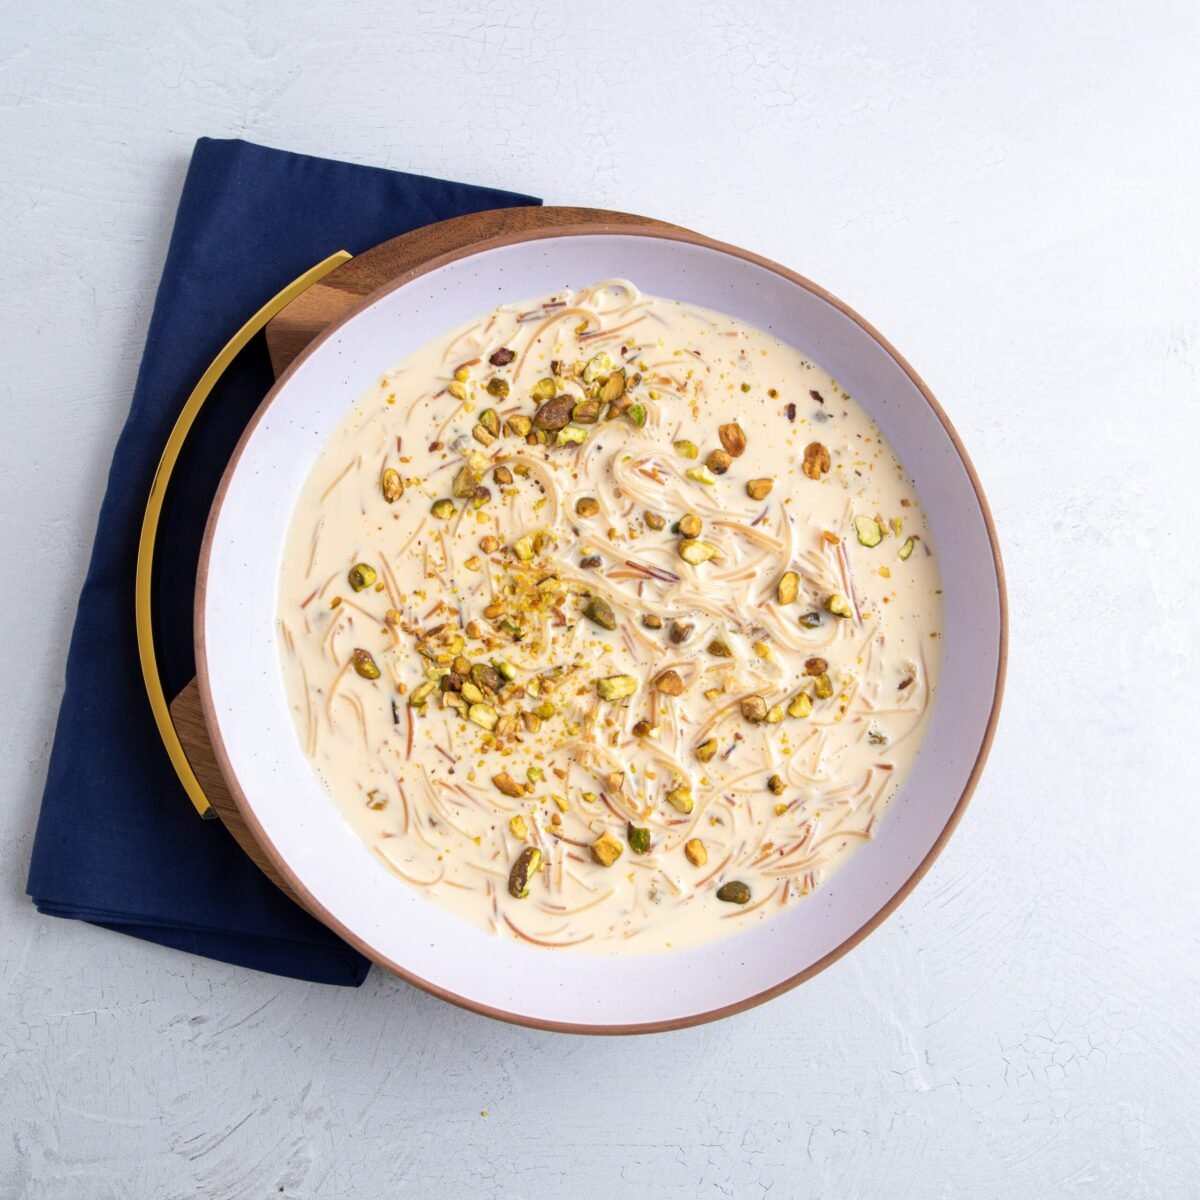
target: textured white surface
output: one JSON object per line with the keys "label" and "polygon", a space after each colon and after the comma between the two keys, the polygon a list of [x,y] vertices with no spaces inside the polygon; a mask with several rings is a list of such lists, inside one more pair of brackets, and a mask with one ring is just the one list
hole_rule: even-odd
{"label": "textured white surface", "polygon": [[[157,5],[48,2],[0,7],[0,233],[6,262],[4,432],[0,445],[0,595],[9,636],[0,643],[9,725],[0,770],[3,877],[0,976],[0,1196],[4,1196],[853,1197],[1194,1197],[1200,1168],[1195,1078],[1200,1071],[1200,774],[1195,753],[1196,456],[1200,446],[1200,161],[1195,152],[1200,26],[1194,3],[816,5],[386,5]],[[904,908],[844,961],[790,995],[726,1023],[648,1040],[586,1040],[514,1030],[457,1011],[377,974],[357,993],[255,975],[32,913],[22,889],[70,627],[110,454],[123,421],[188,151],[197,134],[226,135],[653,214],[759,250],[808,273],[856,306],[904,350],[953,415],[988,488],[1006,552],[1014,620],[1008,702],[989,769],[955,840]]]}

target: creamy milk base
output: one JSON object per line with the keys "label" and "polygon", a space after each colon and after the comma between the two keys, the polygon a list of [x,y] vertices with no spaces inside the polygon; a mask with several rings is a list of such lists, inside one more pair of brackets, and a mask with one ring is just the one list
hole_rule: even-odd
{"label": "creamy milk base", "polygon": [[[941,606],[937,566],[914,485],[863,408],[802,352],[732,318],[609,282],[498,310],[422,349],[388,373],[345,415],[299,495],[283,559],[279,593],[280,661],[301,744],[341,812],[388,868],[430,899],[495,934],[578,951],[645,952],[705,943],[804,903],[845,857],[873,836],[919,748],[937,678]],[[520,857],[541,859],[527,881],[509,879]],[[674,528],[686,514],[701,524],[694,538]]]}

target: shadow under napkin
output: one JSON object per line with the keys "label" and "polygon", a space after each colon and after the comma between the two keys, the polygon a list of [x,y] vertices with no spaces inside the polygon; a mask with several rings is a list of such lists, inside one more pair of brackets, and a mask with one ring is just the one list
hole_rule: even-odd
{"label": "shadow under napkin", "polygon": [[[199,139],[187,174],[128,418],[115,452],[67,659],[66,678],[31,862],[28,890],[40,912],[86,921],[196,954],[299,979],[348,985],[361,984],[370,963],[278,891],[246,857],[219,821],[201,821],[178,781],[157,733],[142,682],[136,649],[133,593],[137,542],[145,501],[166,438],[191,389],[229,336],[286,283],[337,249],[358,252],[425,224],[481,210],[541,203],[533,197],[268,149],[242,141]],[[161,670],[170,696],[193,676],[192,603],[199,546],[211,501],[229,454],[273,378],[261,336],[245,350],[209,399],[172,485],[160,532],[155,604]]]}

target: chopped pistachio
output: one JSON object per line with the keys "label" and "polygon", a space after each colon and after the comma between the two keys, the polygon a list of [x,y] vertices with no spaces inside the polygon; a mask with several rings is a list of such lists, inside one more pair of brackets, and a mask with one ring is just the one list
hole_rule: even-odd
{"label": "chopped pistachio", "polygon": [[512,547],[514,555],[522,562],[529,562],[534,556],[534,543],[532,535],[525,535],[515,541]]}
{"label": "chopped pistachio", "polygon": [[381,475],[381,490],[386,503],[393,503],[400,499],[403,494],[404,486],[400,475],[394,468],[387,468]]}
{"label": "chopped pistachio", "polygon": [[493,785],[503,794],[516,799],[525,795],[525,787],[505,770],[492,777]]}
{"label": "chopped pistachio", "polygon": [[698,838],[688,839],[684,846],[684,852],[688,861],[695,867],[701,867],[707,864],[708,860],[707,848],[702,840]]}
{"label": "chopped pistachio", "polygon": [[817,677],[814,686],[814,691],[817,697],[823,699],[829,699],[833,694],[834,690],[832,682],[828,674],[824,673]]}
{"label": "chopped pistachio", "polygon": [[589,620],[600,627],[610,631],[616,630],[617,624],[613,608],[603,598],[593,595],[589,599],[583,609],[583,615]]}
{"label": "chopped pistachio", "polygon": [[613,404],[620,400],[625,393],[626,381],[623,370],[613,371],[604,382],[600,389],[598,401],[605,403]]}
{"label": "chopped pistachio", "polygon": [[471,372],[469,366],[464,364],[456,369],[454,373],[454,380],[465,383],[470,377]]}
{"label": "chopped pistachio", "polygon": [[521,713],[521,719],[526,731],[532,734],[538,733],[541,728],[542,720],[536,713],[529,711],[525,711]]}
{"label": "chopped pistachio", "polygon": [[674,696],[683,694],[684,686],[681,676],[674,670],[665,670],[655,680],[655,687],[662,694]]}
{"label": "chopped pistachio", "polygon": [[506,681],[510,682],[516,678],[517,671],[515,666],[507,661],[503,660],[495,664],[495,669],[500,676]]}
{"label": "chopped pistachio", "polygon": [[731,422],[720,426],[718,432],[724,451],[732,458],[740,457],[745,451],[747,443],[745,432],[737,422]]}
{"label": "chopped pistachio", "polygon": [[619,858],[623,852],[623,848],[620,842],[606,830],[599,838],[590,845],[590,850],[595,860],[604,867],[611,867]]}
{"label": "chopped pistachio", "polygon": [[463,381],[455,380],[449,384],[447,389],[452,396],[461,401],[467,400],[467,391]]}
{"label": "chopped pistachio", "polygon": [[752,644],[752,649],[755,655],[761,659],[765,660],[769,660],[772,653],[771,648],[768,643],[760,641]]}
{"label": "chopped pistachio", "polygon": [[385,619],[386,623],[392,626],[396,626],[400,625],[403,619],[402,614],[397,610],[393,608],[389,608],[385,614]]}
{"label": "chopped pistachio", "polygon": [[782,778],[777,774],[773,774],[767,781],[767,787],[770,792],[776,796],[782,795],[785,789],[785,784]]}
{"label": "chopped pistachio", "polygon": [[495,440],[495,436],[491,433],[481,424],[476,424],[472,429],[472,436],[478,443],[486,447],[491,445]]}
{"label": "chopped pistachio", "polygon": [[671,643],[676,645],[680,645],[686,642],[690,637],[694,629],[694,624],[687,622],[680,622],[677,620],[672,620],[668,630],[668,636]]}
{"label": "chopped pistachio", "polygon": [[732,657],[732,651],[727,642],[722,639],[713,638],[706,648],[708,654],[717,657],[727,658]]}
{"label": "chopped pistachio", "polygon": [[699,761],[707,763],[716,755],[718,748],[718,741],[714,738],[710,738],[700,744],[695,749],[695,755]]}
{"label": "chopped pistachio", "polygon": [[666,519],[660,514],[648,510],[644,512],[644,519],[648,528],[657,531],[662,530],[666,524]]}
{"label": "chopped pistachio", "polygon": [[637,690],[637,680],[631,675],[616,675],[597,679],[595,683],[597,691],[601,699],[611,702],[625,698],[634,694]]}
{"label": "chopped pistachio", "polygon": [[624,415],[634,424],[640,428],[644,426],[646,421],[646,410],[643,404],[637,403],[633,403],[625,410]]}
{"label": "chopped pistachio", "polygon": [[523,840],[528,836],[528,827],[524,816],[518,814],[509,819],[509,825],[510,831],[515,838]]}
{"label": "chopped pistachio", "polygon": [[516,357],[515,352],[506,347],[502,347],[493,352],[488,360],[491,365],[498,367],[506,366],[513,362]]}
{"label": "chopped pistachio", "polygon": [[493,438],[500,437],[500,422],[499,417],[495,410],[490,407],[482,411],[478,419],[478,424],[482,426]]}
{"label": "chopped pistachio", "polygon": [[444,498],[436,501],[431,505],[430,513],[439,520],[448,520],[454,515],[456,510],[453,501],[449,499]]}
{"label": "chopped pistachio", "polygon": [[470,706],[467,715],[469,721],[490,732],[494,730],[499,719],[498,714],[490,705],[476,703]]}
{"label": "chopped pistachio", "polygon": [[598,515],[600,511],[600,506],[598,501],[594,497],[588,496],[578,498],[575,504],[575,511],[578,516],[588,518]]}
{"label": "chopped pistachio", "polygon": [[494,377],[486,384],[486,389],[489,395],[499,399],[505,399],[509,394],[510,388],[507,381],[499,377]]}
{"label": "chopped pistachio", "polygon": [[640,719],[633,725],[632,730],[634,736],[641,738],[657,739],[661,731],[659,726],[651,724],[647,719]]}
{"label": "chopped pistachio", "polygon": [[644,627],[652,629],[661,629],[664,623],[661,617],[656,614],[648,613],[642,617],[642,623]]}
{"label": "chopped pistachio", "polygon": [[709,471],[704,467],[695,467],[685,471],[686,477],[696,482],[707,486],[715,484],[715,480]]}
{"label": "chopped pistachio", "polygon": [[781,577],[777,586],[777,599],[779,604],[786,605],[793,603],[798,598],[800,581],[798,573],[791,571],[787,571]]}
{"label": "chopped pistachio", "polygon": [[473,682],[478,686],[494,692],[500,691],[504,685],[504,679],[495,668],[486,663],[474,663],[470,669],[470,675]]}
{"label": "chopped pistachio", "polygon": [[865,516],[855,516],[854,521],[858,542],[865,547],[872,548],[878,546],[883,538],[884,532],[879,523],[873,517]]}
{"label": "chopped pistachio", "polygon": [[733,458],[728,452],[722,449],[714,449],[706,456],[705,465],[713,474],[718,475],[726,473],[732,464]]}
{"label": "chopped pistachio", "polygon": [[827,660],[818,656],[814,656],[806,659],[804,666],[805,675],[813,677],[819,676],[827,672],[828,668]]}
{"label": "chopped pistachio", "polygon": [[529,782],[535,784],[541,781],[544,777],[544,772],[542,768],[534,766],[530,766],[526,772],[527,778]]}
{"label": "chopped pistachio", "polygon": [[745,720],[756,723],[764,721],[767,714],[767,706],[764,699],[761,695],[751,695],[742,699],[740,703],[740,711]]}
{"label": "chopped pistachio", "polygon": [[724,902],[743,905],[749,902],[751,898],[750,888],[742,881],[730,881],[721,886],[716,893],[718,899]]}
{"label": "chopped pistachio", "polygon": [[536,382],[531,390],[532,397],[536,400],[543,401],[553,399],[558,390],[556,382],[553,378],[547,377]]}
{"label": "chopped pistachio", "polygon": [[819,480],[821,476],[830,470],[831,460],[829,452],[825,446],[819,442],[814,442],[805,447],[802,469],[805,475],[810,479]]}
{"label": "chopped pistachio", "polygon": [[508,889],[513,898],[522,899],[528,897],[530,880],[536,875],[541,866],[542,852],[536,847],[531,846],[525,848],[518,857],[510,873]]}
{"label": "chopped pistachio", "polygon": [[494,535],[484,535],[479,544],[480,549],[486,554],[492,554],[499,550],[501,544],[498,538]]}
{"label": "chopped pistachio", "polygon": [[651,848],[651,834],[649,829],[644,827],[636,827],[630,822],[627,827],[627,839],[633,852],[639,854],[647,854]]}
{"label": "chopped pistachio", "polygon": [[711,559],[720,553],[716,548],[707,543],[694,538],[683,538],[677,544],[677,553],[682,559],[692,565],[698,565]]}
{"label": "chopped pistachio", "polygon": [[602,566],[602,556],[593,554],[582,557],[579,564],[582,569],[589,570],[597,569]]}
{"label": "chopped pistachio", "polygon": [[582,377],[584,382],[590,384],[608,376],[614,369],[613,360],[607,351],[601,351],[587,361],[583,370]]}
{"label": "chopped pistachio", "polygon": [[470,703],[483,703],[486,698],[479,686],[470,680],[464,680],[461,685],[460,690],[463,697]]}
{"label": "chopped pistachio", "polygon": [[348,581],[355,592],[361,591],[375,583],[377,574],[373,567],[364,563],[359,563],[352,567],[348,574]]}
{"label": "chopped pistachio", "polygon": [[370,652],[361,648],[355,648],[352,657],[353,666],[358,675],[369,680],[376,680],[380,678],[381,671]]}
{"label": "chopped pistachio", "polygon": [[557,710],[554,704],[547,700],[542,700],[535,707],[533,711],[540,719],[545,720],[551,719],[557,714]]}
{"label": "chopped pistachio", "polygon": [[378,789],[372,789],[367,792],[365,803],[367,808],[373,811],[379,811],[385,808],[388,803],[388,799],[387,794]]}
{"label": "chopped pistachio", "polygon": [[486,486],[480,485],[474,489],[472,500],[472,504],[475,509],[480,509],[490,502],[492,497],[491,491]]}
{"label": "chopped pistachio", "polygon": [[549,399],[539,407],[533,418],[533,425],[536,429],[552,432],[562,429],[568,424],[574,404],[573,398],[569,395],[563,394]]}
{"label": "chopped pistachio", "polygon": [[679,785],[667,792],[666,798],[669,804],[678,811],[686,815],[693,811],[694,803],[692,792],[688,785]]}
{"label": "chopped pistachio", "polygon": [[787,803],[782,802],[775,804],[774,809],[775,815],[780,816],[785,815],[789,810],[789,806]]}
{"label": "chopped pistachio", "polygon": [[799,624],[806,628],[812,629],[817,628],[823,623],[819,612],[814,611],[810,611],[801,615],[798,619]]}
{"label": "chopped pistachio", "polygon": [[747,495],[752,499],[760,501],[766,498],[774,487],[774,480],[770,478],[757,478],[748,481],[746,485]]}
{"label": "chopped pistachio", "polygon": [[472,497],[478,482],[478,478],[469,465],[464,465],[454,476],[451,487],[451,493],[454,498],[464,499]]}
{"label": "chopped pistachio", "polygon": [[432,682],[426,682],[415,688],[409,697],[409,704],[413,707],[420,707],[424,704],[435,689],[436,685]]}
{"label": "chopped pistachio", "polygon": [[824,605],[825,609],[833,615],[843,618],[849,618],[853,616],[853,611],[847,598],[840,593],[835,592],[826,598]]}
{"label": "chopped pistachio", "polygon": [[677,454],[685,458],[694,460],[698,458],[699,450],[695,443],[689,440],[682,439],[674,442],[674,448]]}
{"label": "chopped pistachio", "polygon": [[900,560],[907,560],[913,552],[917,538],[911,535],[901,547],[899,554]]}
{"label": "chopped pistachio", "polygon": [[783,706],[775,705],[769,708],[764,719],[767,724],[778,724],[783,720],[784,714]]}
{"label": "chopped pistachio", "polygon": [[506,419],[506,428],[511,435],[523,438],[528,436],[532,429],[532,420],[528,416],[522,415],[514,415]]}
{"label": "chopped pistachio", "polygon": [[580,425],[568,424],[557,433],[557,444],[560,446],[572,444],[578,445],[583,443],[588,435],[587,429]]}
{"label": "chopped pistachio", "polygon": [[588,399],[575,405],[571,413],[571,420],[579,424],[594,424],[600,419],[600,401]]}
{"label": "chopped pistachio", "polygon": [[499,486],[508,486],[514,483],[513,473],[507,467],[502,465],[496,467],[493,474],[494,481]]}

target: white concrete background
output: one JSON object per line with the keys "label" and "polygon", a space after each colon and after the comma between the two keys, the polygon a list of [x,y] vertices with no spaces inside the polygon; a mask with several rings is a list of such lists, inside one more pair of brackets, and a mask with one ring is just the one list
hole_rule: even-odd
{"label": "white concrete background", "polygon": [[[8,699],[0,781],[3,915],[0,919],[0,1197],[598,1197],[1174,1198],[1200,1195],[1200,831],[1196,650],[1200,323],[1200,14],[1191,0],[965,3],[484,4],[133,3],[8,0],[0,6],[0,225],[6,334],[0,469],[0,685]],[[759,250],[809,274],[858,307],[904,350],[953,415],[989,490],[1007,558],[1014,621],[1008,700],[989,770],[955,839],[904,908],[844,961],[785,998],[719,1025],[648,1039],[594,1040],[514,1030],[453,1009],[376,973],[359,992],[288,983],[34,914],[22,891],[71,624],[111,451],[125,415],[190,144],[198,134],[228,136],[653,214]]]}

